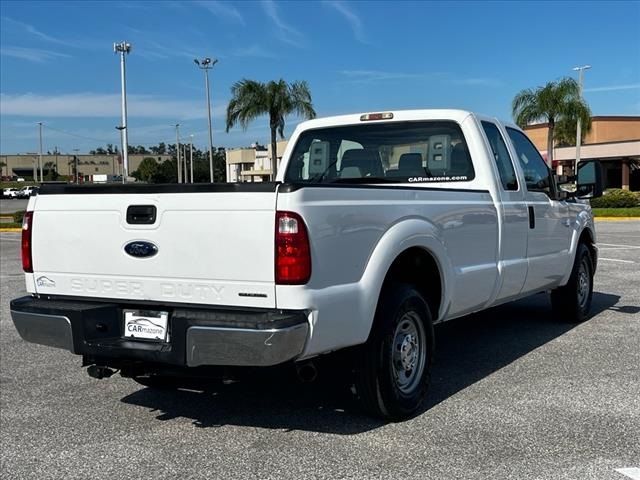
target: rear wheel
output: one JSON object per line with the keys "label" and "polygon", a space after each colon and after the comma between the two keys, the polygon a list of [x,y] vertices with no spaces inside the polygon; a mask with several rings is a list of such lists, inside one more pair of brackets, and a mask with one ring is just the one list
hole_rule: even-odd
{"label": "rear wheel", "polygon": [[422,404],[426,396],[434,349],[434,336],[431,316],[428,305],[419,292],[407,285],[392,285],[383,291],[376,313],[371,334],[367,342],[363,345],[358,353],[356,363],[356,392],[364,408],[371,414],[390,420],[401,420],[415,414]]}
{"label": "rear wheel", "polygon": [[579,243],[571,275],[567,284],[552,291],[551,295],[552,307],[561,320],[569,322],[582,322],[586,320],[591,307],[593,288],[593,265],[590,253],[588,247],[583,243]]}

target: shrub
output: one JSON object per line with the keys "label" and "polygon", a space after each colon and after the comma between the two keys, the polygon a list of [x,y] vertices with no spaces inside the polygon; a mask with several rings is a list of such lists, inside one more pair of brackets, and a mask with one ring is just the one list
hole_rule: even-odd
{"label": "shrub", "polygon": [[13,213],[13,219],[14,223],[22,224],[25,211],[17,211]]}
{"label": "shrub", "polygon": [[617,189],[612,189],[607,191],[606,191],[602,197],[590,200],[591,206],[595,208],[627,208],[640,206],[640,202],[638,196],[633,192],[627,190]]}

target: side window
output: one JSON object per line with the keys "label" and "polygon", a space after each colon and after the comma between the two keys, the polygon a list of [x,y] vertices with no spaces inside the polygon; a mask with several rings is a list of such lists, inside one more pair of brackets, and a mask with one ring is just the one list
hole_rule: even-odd
{"label": "side window", "polygon": [[505,190],[518,190],[518,184],[516,174],[505,143],[496,125],[490,122],[482,121],[482,125],[492,150],[499,173],[502,185]]}
{"label": "side window", "polygon": [[551,196],[553,196],[551,180],[551,173],[539,152],[528,138],[524,134],[517,130],[510,128],[506,129],[516,151],[521,166],[524,173],[526,185],[529,191],[535,191],[544,192]]}

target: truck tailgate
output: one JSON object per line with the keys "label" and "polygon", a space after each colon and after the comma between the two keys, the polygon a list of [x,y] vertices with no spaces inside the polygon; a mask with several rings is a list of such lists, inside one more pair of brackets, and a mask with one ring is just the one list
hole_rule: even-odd
{"label": "truck tailgate", "polygon": [[[222,187],[221,191],[167,192],[150,189],[141,193],[130,193],[124,188],[116,193],[87,193],[82,189],[39,195],[35,200],[32,238],[33,280],[37,293],[42,294],[214,305],[275,308],[274,265],[274,232],[276,189],[250,188],[245,191],[232,191]],[[131,224],[127,217],[127,209],[132,206],[155,206],[157,219],[151,224]],[[156,245],[158,251],[153,255],[133,256],[125,251],[125,247],[133,242]]]}

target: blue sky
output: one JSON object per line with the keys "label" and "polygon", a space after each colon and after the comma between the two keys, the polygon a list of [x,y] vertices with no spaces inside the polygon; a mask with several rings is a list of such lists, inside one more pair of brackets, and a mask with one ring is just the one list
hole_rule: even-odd
{"label": "blue sky", "polygon": [[[464,108],[510,120],[510,101],[519,90],[572,74],[573,65],[592,64],[585,77],[585,96],[595,115],[640,115],[640,2],[395,2],[223,2],[219,1],[21,2],[1,1],[0,140],[2,153],[37,152],[37,121],[44,122],[44,150],[85,151],[107,143],[119,144],[120,91],[119,60],[111,45],[124,39],[134,46],[127,60],[127,76],[130,144],[152,144],[175,141],[174,123],[180,122],[182,136],[194,135],[196,145],[205,147],[207,126],[203,74],[194,64],[192,58],[210,56],[220,59],[212,72],[214,144],[229,147],[268,142],[267,119],[256,120],[245,133],[240,128],[224,133],[224,113],[232,84],[239,79],[308,81],[318,116],[367,111],[418,108]],[[287,119],[286,135],[290,134],[298,121],[295,117]]]}

